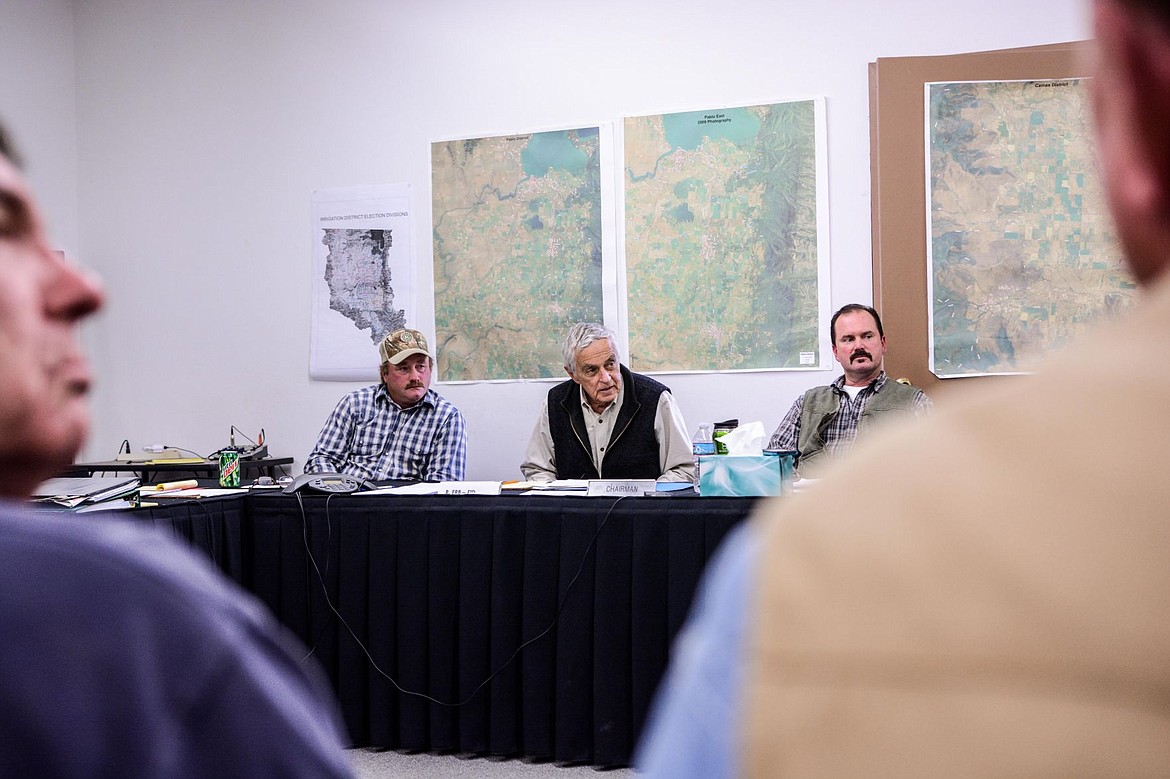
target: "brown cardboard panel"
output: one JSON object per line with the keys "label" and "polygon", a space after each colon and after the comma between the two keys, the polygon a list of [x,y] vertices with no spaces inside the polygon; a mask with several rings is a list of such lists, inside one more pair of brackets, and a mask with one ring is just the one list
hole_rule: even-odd
{"label": "brown cardboard panel", "polygon": [[924,84],[928,82],[1071,78],[1088,76],[1090,40],[1033,47],[933,57],[880,58],[870,65],[871,187],[874,305],[881,314],[889,346],[885,364],[891,377],[906,377],[938,400],[941,393],[951,398],[974,385],[1011,380],[1015,377],[977,377],[940,381],[929,370],[928,338],[926,186],[924,122]]}

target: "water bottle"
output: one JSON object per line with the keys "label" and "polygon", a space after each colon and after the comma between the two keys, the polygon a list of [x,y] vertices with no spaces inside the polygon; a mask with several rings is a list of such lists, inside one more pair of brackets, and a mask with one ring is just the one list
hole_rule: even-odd
{"label": "water bottle", "polygon": [[704,423],[699,425],[698,429],[692,439],[692,445],[693,459],[695,468],[694,483],[697,489],[699,483],[699,475],[700,457],[706,455],[713,455],[716,451],[715,445],[712,434],[712,427],[709,423]]}

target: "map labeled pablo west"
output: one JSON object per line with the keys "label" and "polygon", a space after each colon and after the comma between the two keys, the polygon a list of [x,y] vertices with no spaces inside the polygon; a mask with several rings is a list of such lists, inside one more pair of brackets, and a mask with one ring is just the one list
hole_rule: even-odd
{"label": "map labeled pablo west", "polygon": [[441,381],[522,379],[564,376],[559,344],[572,322],[603,320],[601,187],[599,128],[580,129],[438,142],[432,144],[432,197],[437,377]]}
{"label": "map labeled pablo west", "polygon": [[818,367],[819,283],[816,106],[811,100],[775,104],[626,118],[624,125],[625,169],[625,245],[630,364],[642,371],[690,371]]}
{"label": "map labeled pablo west", "polygon": [[941,377],[1021,372],[1045,353],[1072,341],[1090,325],[1123,312],[1133,305],[1137,289],[1122,260],[1095,167],[1086,85],[1081,80],[927,83],[927,128],[931,371]]}

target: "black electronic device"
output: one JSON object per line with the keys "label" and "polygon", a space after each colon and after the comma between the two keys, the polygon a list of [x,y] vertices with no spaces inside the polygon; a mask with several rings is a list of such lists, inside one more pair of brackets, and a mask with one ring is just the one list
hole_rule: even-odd
{"label": "black electronic device", "polygon": [[265,443],[257,446],[244,446],[239,448],[241,460],[251,460],[264,459],[268,457],[268,449]]}
{"label": "black electronic device", "polygon": [[248,438],[249,443],[237,446],[236,441],[236,433],[240,432],[243,437],[248,437],[234,426],[230,426],[229,445],[208,455],[208,462],[218,462],[221,454],[226,451],[236,451],[239,455],[239,459],[245,461],[260,460],[268,458],[268,448],[266,444],[265,433],[262,428],[255,442]]}
{"label": "black electronic device", "polygon": [[362,489],[370,490],[377,489],[377,485],[367,480],[347,474],[319,472],[302,474],[295,479],[283,489],[283,493],[290,494],[305,490],[326,493],[341,494],[352,493]]}

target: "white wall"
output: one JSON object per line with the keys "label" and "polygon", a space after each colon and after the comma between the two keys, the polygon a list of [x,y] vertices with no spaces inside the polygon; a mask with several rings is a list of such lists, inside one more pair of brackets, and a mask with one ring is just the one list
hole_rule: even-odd
{"label": "white wall", "polygon": [[0,0],[0,86],[0,118],[25,162],[24,173],[36,193],[41,207],[50,217],[50,232],[58,247],[77,259],[78,231],[77,122],[75,96],[73,13],[69,0]]}
{"label": "white wall", "polygon": [[[49,90],[76,58],[76,127],[55,128],[72,117],[68,87],[50,99],[55,115],[19,115],[13,123],[33,165],[33,178],[68,241],[73,228],[68,170],[76,157],[80,250],[107,280],[111,304],[89,331],[99,378],[94,436],[85,456],[111,457],[124,437],[137,446],[158,441],[207,453],[225,444],[229,425],[267,432],[274,454],[295,456],[299,470],[327,412],[352,385],[309,381],[310,192],[318,188],[408,181],[415,190],[416,259],[423,284],[430,282],[429,142],[436,139],[611,122],[628,115],[819,96],[827,97],[833,306],[871,299],[867,63],[879,57],[957,53],[1081,39],[1090,34],[1084,6],[1064,0],[991,0],[943,6],[923,0],[795,2],[791,0],[599,0],[595,2],[311,0],[76,0],[72,52],[62,1],[16,0],[17,13],[0,11],[0,64],[7,64],[11,41],[40,41],[49,48],[29,55],[41,89]],[[514,478],[545,384],[437,386],[469,419],[469,478]],[[669,376],[690,424],[735,416],[772,427],[797,393],[836,374],[829,372]],[[432,333],[430,301],[423,296],[424,331]]]}

